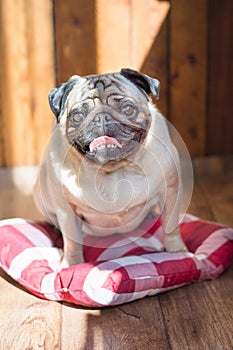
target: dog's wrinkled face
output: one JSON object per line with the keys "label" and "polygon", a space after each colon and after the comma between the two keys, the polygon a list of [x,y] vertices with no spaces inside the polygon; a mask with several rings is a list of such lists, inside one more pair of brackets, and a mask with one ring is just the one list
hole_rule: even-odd
{"label": "dog's wrinkled face", "polygon": [[143,143],[145,139],[151,123],[151,117],[148,105],[149,99],[147,94],[151,92],[158,98],[159,83],[157,80],[132,70],[127,69],[117,73],[81,77],[75,76],[59,88],[53,89],[49,96],[50,104],[69,142],[75,149],[80,154],[100,164],[119,161],[127,159],[137,151],[139,145]]}

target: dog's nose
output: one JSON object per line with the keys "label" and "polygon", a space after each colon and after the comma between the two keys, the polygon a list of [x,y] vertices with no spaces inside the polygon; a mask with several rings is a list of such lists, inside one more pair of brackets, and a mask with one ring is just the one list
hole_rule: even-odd
{"label": "dog's nose", "polygon": [[108,113],[100,113],[96,115],[93,119],[94,122],[101,123],[106,123],[112,121],[112,116]]}

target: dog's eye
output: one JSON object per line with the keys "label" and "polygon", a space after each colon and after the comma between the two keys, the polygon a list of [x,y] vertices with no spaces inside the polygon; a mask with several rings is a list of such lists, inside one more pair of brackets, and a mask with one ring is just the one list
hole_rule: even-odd
{"label": "dog's eye", "polygon": [[128,103],[127,103],[123,105],[122,108],[122,113],[129,117],[135,115],[136,111],[136,109],[132,104]]}
{"label": "dog's eye", "polygon": [[85,116],[83,111],[75,110],[76,111],[72,111],[70,116],[71,120],[74,124],[80,123],[83,119]]}

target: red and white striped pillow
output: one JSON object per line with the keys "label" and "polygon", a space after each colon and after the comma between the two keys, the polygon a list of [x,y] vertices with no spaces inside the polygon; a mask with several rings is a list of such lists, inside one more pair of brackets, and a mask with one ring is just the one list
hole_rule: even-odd
{"label": "red and white striped pillow", "polygon": [[163,251],[161,222],[157,219],[145,221],[141,226],[146,232],[135,240],[135,233],[123,236],[119,235],[104,238],[98,239],[86,236],[84,250],[85,262],[59,271],[59,266],[62,254],[62,239],[58,231],[45,223],[27,221],[22,219],[10,219],[0,221],[0,267],[32,293],[40,297],[51,300],[62,300],[76,304],[92,307],[100,307],[120,304],[165,291],[196,281],[217,278],[233,261],[233,230],[216,223],[207,222],[186,213],[180,225],[183,238],[189,250],[187,253],[170,253]]}

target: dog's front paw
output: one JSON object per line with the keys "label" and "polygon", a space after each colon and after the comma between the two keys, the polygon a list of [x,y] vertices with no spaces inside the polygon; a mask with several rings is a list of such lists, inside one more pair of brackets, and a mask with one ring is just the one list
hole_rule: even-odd
{"label": "dog's front paw", "polygon": [[64,255],[62,259],[61,263],[59,267],[60,270],[64,268],[68,268],[68,267],[76,265],[84,262],[83,254],[80,252],[76,253],[78,254],[66,255],[66,256]]}
{"label": "dog's front paw", "polygon": [[181,237],[179,231],[178,234],[167,234],[165,235],[164,244],[166,251],[171,252],[188,252],[188,250]]}

